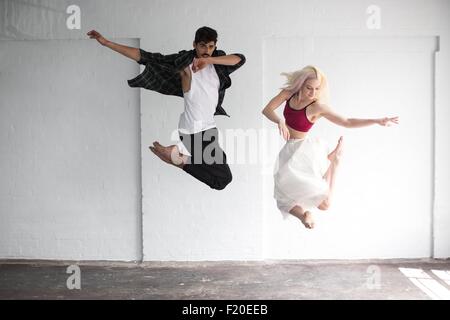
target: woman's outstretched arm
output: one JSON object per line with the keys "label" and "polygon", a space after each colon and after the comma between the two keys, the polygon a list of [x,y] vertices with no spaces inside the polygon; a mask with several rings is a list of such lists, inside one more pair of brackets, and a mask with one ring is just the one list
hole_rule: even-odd
{"label": "woman's outstretched arm", "polygon": [[350,128],[357,128],[364,127],[376,124],[383,126],[389,126],[393,124],[398,124],[398,117],[388,117],[372,119],[348,118],[338,114],[325,105],[320,105],[320,115],[333,123],[343,127]]}

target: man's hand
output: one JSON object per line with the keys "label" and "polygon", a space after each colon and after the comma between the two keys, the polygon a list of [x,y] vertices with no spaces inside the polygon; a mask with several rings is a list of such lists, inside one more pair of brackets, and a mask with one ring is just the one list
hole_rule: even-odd
{"label": "man's hand", "polygon": [[92,39],[96,39],[101,45],[105,46],[108,41],[108,40],[105,39],[100,33],[95,30],[92,30],[87,33],[87,35]]}
{"label": "man's hand", "polygon": [[194,73],[201,70],[207,66],[207,65],[211,64],[211,62],[210,58],[194,58],[193,62],[192,69]]}

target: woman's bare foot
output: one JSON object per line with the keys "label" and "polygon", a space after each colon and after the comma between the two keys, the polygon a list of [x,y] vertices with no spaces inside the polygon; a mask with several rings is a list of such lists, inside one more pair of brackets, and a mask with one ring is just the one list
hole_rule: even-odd
{"label": "woman's bare foot", "polygon": [[332,162],[339,162],[340,159],[342,155],[343,149],[343,137],[341,136],[338,141],[338,143],[335,149],[328,155],[328,159]]}
{"label": "woman's bare foot", "polygon": [[315,223],[313,217],[312,218],[312,213],[309,211],[305,211],[302,218],[300,218],[301,221],[306,228],[310,229],[314,228]]}
{"label": "woman's bare foot", "polygon": [[182,167],[186,162],[187,158],[187,156],[180,154],[177,146],[176,145],[172,145],[167,147],[162,146],[159,142],[155,141],[152,146],[149,147],[152,152],[156,155],[163,161],[169,164],[170,164],[174,165],[178,167]]}
{"label": "woman's bare foot", "polygon": [[296,205],[291,209],[290,208],[289,213],[298,218],[306,228],[310,229],[314,228],[314,221],[312,215],[312,213],[308,211],[304,211],[302,207]]}

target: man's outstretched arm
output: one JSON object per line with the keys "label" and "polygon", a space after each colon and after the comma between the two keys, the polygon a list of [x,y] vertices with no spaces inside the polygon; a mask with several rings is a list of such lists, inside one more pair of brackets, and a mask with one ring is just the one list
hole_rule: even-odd
{"label": "man's outstretched arm", "polygon": [[140,61],[141,58],[140,49],[138,48],[131,47],[112,42],[104,38],[100,33],[95,30],[91,30],[86,34],[92,39],[96,39],[100,44],[109,48],[127,57],[136,61],[136,62]]}

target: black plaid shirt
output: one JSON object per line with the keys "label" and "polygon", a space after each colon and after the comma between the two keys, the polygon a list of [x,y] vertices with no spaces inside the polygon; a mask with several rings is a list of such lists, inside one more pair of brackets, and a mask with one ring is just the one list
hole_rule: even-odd
{"label": "black plaid shirt", "polygon": [[[183,97],[183,94],[179,72],[191,64],[195,56],[195,50],[186,51],[184,50],[176,54],[164,55],[157,53],[151,53],[140,49],[141,58],[137,63],[145,65],[144,71],[136,77],[128,81],[129,87],[138,87],[156,91],[163,94]],[[214,64],[220,83],[219,88],[219,94],[218,103],[216,107],[215,115],[224,115],[229,116],[223,108],[222,104],[225,94],[225,90],[231,86],[231,80],[229,75],[243,65],[246,60],[243,54],[233,54],[240,57],[241,61],[235,65],[228,66]],[[220,56],[227,55],[222,50],[215,50],[212,56]]]}

